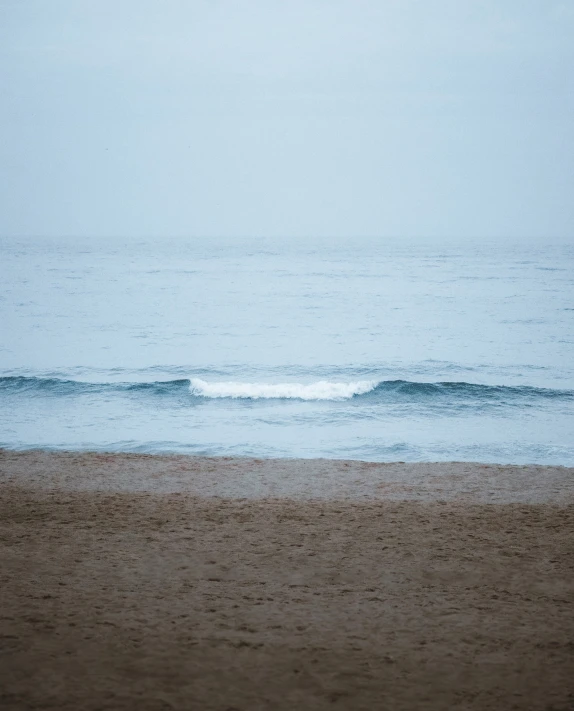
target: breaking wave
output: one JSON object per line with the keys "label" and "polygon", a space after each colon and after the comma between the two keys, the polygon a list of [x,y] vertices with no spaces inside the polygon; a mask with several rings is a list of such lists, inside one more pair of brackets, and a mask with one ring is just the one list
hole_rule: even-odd
{"label": "breaking wave", "polygon": [[218,382],[208,382],[194,377],[190,383],[190,389],[193,395],[211,398],[224,398],[273,399],[324,400],[343,400],[367,393],[375,389],[378,385],[378,381],[359,381],[346,383],[323,381],[308,384],[294,383],[285,383],[271,384],[228,381]]}
{"label": "breaking wave", "polygon": [[198,378],[148,382],[98,383],[47,377],[0,376],[0,395],[63,397],[115,392],[137,397],[141,396],[213,399],[242,399],[257,400],[284,399],[306,401],[360,401],[364,399],[382,402],[418,402],[437,400],[444,402],[488,403],[505,405],[533,404],[538,400],[574,400],[574,391],[526,386],[503,386],[476,384],[464,382],[421,382],[401,380],[360,380],[345,382],[324,380],[308,383],[283,382],[277,383],[229,381],[208,381]]}

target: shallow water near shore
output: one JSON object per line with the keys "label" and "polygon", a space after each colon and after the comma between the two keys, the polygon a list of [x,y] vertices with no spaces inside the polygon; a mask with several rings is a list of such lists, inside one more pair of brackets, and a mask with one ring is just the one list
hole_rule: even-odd
{"label": "shallow water near shore", "polygon": [[0,446],[277,457],[325,457],[339,459],[574,464],[574,300],[574,249],[570,246],[410,244],[367,240],[357,243],[314,241],[98,241],[4,240],[2,244],[0,318],[4,326],[0,349]]}

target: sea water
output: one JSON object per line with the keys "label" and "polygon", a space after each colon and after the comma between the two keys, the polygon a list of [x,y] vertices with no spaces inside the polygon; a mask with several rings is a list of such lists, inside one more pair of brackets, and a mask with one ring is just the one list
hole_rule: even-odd
{"label": "sea water", "polygon": [[335,240],[197,239],[115,240],[3,238],[0,257],[0,447],[78,449],[272,457],[329,457],[382,461],[453,460],[574,465],[574,246],[562,244],[402,241],[375,239]]}

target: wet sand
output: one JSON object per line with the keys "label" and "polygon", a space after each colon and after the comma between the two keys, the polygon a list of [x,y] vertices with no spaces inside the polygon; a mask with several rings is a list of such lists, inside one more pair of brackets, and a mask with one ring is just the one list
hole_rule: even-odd
{"label": "wet sand", "polygon": [[372,464],[353,462],[229,459],[0,451],[0,707],[7,709],[255,710],[260,709],[528,709],[571,711],[574,706],[574,470],[558,467],[502,467],[473,464]]}

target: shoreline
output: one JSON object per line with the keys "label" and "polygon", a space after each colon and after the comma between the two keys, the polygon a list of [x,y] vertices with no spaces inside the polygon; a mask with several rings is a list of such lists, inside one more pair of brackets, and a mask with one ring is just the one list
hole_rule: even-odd
{"label": "shoreline", "polygon": [[[456,464],[378,464],[323,460],[242,460],[222,458],[0,450],[0,703],[8,711],[55,707],[64,711],[231,711],[313,709],[420,711],[569,710],[574,692],[571,672],[574,661],[574,503],[571,468]],[[284,496],[300,485],[307,486],[295,496]]]}
{"label": "shoreline", "polygon": [[357,500],[454,501],[472,503],[574,503],[574,466],[490,464],[476,462],[377,462],[337,459],[267,458],[107,452],[0,449],[0,482],[23,483],[29,487],[93,491],[147,491],[151,493],[182,493],[202,497],[262,499],[325,500],[330,499]]}

